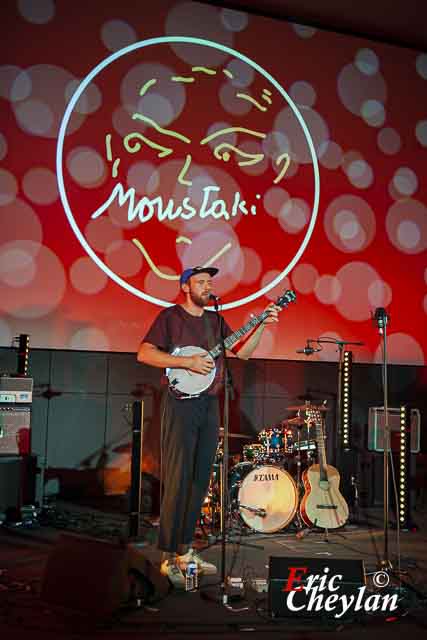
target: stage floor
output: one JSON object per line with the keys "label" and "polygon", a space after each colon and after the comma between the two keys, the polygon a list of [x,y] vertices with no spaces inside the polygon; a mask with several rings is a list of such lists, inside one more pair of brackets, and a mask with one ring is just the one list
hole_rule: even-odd
{"label": "stage floor", "polygon": [[[388,638],[408,633],[423,632],[427,625],[427,509],[421,509],[413,513],[417,530],[400,532],[400,562],[395,528],[389,528],[388,549],[393,570],[388,593],[396,593],[399,575],[404,586],[398,593],[402,603],[397,612],[362,612],[343,619],[316,614],[309,616],[271,618],[265,586],[271,557],[296,558],[330,560],[333,566],[339,566],[339,559],[354,560],[357,566],[362,560],[367,576],[367,589],[373,591],[372,577],[384,555],[384,539],[381,508],[361,512],[358,522],[327,534],[311,530],[298,538],[293,527],[276,534],[253,533],[226,543],[226,575],[242,581],[243,587],[227,587],[228,603],[221,602],[221,545],[217,542],[208,547],[206,539],[198,541],[203,558],[218,566],[218,575],[201,578],[200,590],[193,592],[164,591],[164,582],[157,585],[153,601],[138,607],[134,604],[121,608],[116,615],[101,620],[89,614],[69,608],[65,601],[58,607],[40,597],[47,562],[66,528],[91,537],[89,522],[94,528],[95,539],[103,538],[112,542],[115,536],[99,536],[100,521],[104,522],[104,529],[120,530],[120,517],[86,507],[67,505],[68,513],[74,513],[74,526],[64,522],[61,528],[46,525],[32,528],[0,526],[0,595],[1,609],[0,630],[5,638],[45,638],[94,636],[98,638],[124,638],[136,634],[148,637],[236,637],[249,632],[252,638],[279,637],[294,638],[321,637],[327,633],[339,631],[349,637],[366,637],[385,632]],[[159,559],[154,542],[156,527],[145,529],[135,545],[153,566]],[[56,578],[57,592],[68,592],[60,568]],[[83,586],[91,569],[89,557],[87,563],[81,570],[81,582]],[[77,526],[79,519],[87,524],[84,532]]]}

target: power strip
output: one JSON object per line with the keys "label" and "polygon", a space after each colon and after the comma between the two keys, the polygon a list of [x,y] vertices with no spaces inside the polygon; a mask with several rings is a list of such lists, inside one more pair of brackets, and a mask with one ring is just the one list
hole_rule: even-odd
{"label": "power strip", "polygon": [[268,593],[268,580],[260,578],[256,578],[248,579],[244,581],[241,577],[228,577],[228,583],[231,588],[243,590],[246,586],[246,588],[251,588],[259,593]]}

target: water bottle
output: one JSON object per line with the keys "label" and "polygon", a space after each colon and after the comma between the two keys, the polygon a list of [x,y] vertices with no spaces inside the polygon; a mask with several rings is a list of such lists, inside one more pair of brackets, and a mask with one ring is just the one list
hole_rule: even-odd
{"label": "water bottle", "polygon": [[185,579],[185,590],[188,591],[196,590],[198,587],[198,570],[196,562],[194,560],[190,560],[186,566]]}

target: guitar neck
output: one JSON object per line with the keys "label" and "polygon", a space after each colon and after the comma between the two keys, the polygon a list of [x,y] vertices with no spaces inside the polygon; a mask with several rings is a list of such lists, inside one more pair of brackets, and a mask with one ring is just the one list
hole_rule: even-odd
{"label": "guitar neck", "polygon": [[315,425],[316,431],[316,437],[318,448],[319,460],[320,480],[328,480],[327,472],[327,468],[326,451],[324,439],[323,426],[320,421],[316,421]]}
{"label": "guitar neck", "polygon": [[[226,349],[230,349],[245,335],[262,322],[268,317],[268,311],[264,311],[257,316],[252,317],[248,322],[239,329],[233,333],[224,340],[224,344]],[[221,354],[222,350],[222,344],[218,343],[214,348],[209,351],[210,355],[215,359]]]}

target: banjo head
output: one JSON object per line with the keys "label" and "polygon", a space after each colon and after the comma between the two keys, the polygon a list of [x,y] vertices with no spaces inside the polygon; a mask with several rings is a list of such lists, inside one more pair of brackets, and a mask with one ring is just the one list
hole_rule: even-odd
{"label": "banjo head", "polygon": [[[195,397],[210,387],[216,375],[216,366],[209,373],[205,375],[192,372],[186,369],[176,368],[166,368],[166,374],[169,380],[169,385],[173,392],[178,395],[182,394],[186,396]],[[183,356],[187,357],[198,354],[201,355],[209,353],[201,347],[189,346],[176,348],[171,354],[175,356]]]}

